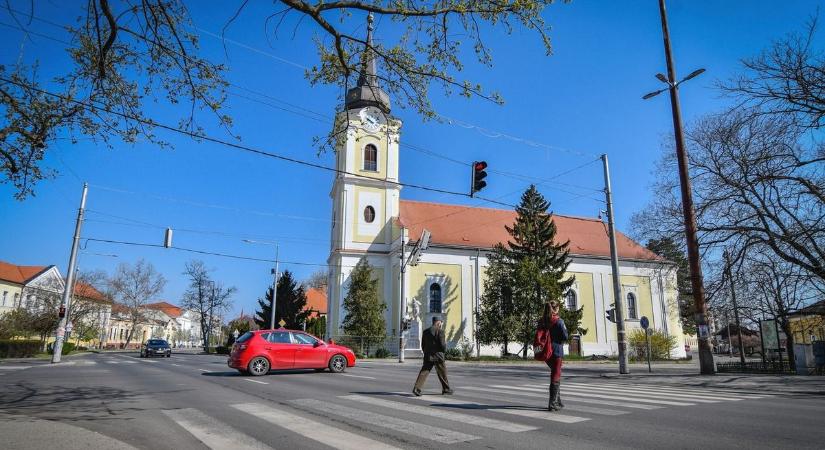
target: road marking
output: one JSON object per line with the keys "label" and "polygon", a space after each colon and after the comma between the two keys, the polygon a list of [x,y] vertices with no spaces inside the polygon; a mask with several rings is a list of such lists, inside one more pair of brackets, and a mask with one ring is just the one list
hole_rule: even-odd
{"label": "road marking", "polygon": [[358,435],[353,433],[324,424],[287,412],[282,409],[276,409],[259,403],[247,403],[230,405],[234,408],[268,422],[298,434],[304,437],[341,450],[395,450],[396,447]]}
{"label": "road marking", "polygon": [[199,368],[198,370],[204,372],[209,373],[213,372],[212,371],[205,369],[201,369]]}
{"label": "road marking", "polygon": [[266,385],[270,383],[260,381],[247,378],[244,378],[244,380],[255,383],[262,384]]}
{"label": "road marking", "polygon": [[608,382],[598,384],[611,387],[618,389],[624,389],[629,388],[641,390],[653,390],[657,392],[669,392],[695,395],[705,397],[711,397],[743,399],[758,399],[772,396],[769,394],[753,394],[724,391],[709,389],[702,387],[688,387],[682,388],[670,386],[652,385],[633,385],[618,383],[613,383]]}
{"label": "road marking", "polygon": [[391,401],[374,397],[359,395],[340,396],[340,398],[392,409],[424,415],[430,416],[477,426],[515,433],[537,429],[537,427],[528,426],[520,424],[456,412],[410,404],[403,402]]}
{"label": "road marking", "polygon": [[214,449],[269,449],[272,448],[223,423],[195,409],[186,408],[174,410],[163,410],[163,413],[208,447]]}
{"label": "road marking", "polygon": [[120,364],[121,361],[109,360],[104,361],[109,364]]}
{"label": "road marking", "polygon": [[545,410],[531,409],[528,407],[515,407],[508,405],[501,406],[484,404],[442,396],[427,396],[415,397],[405,393],[398,393],[401,395],[418,400],[431,402],[434,405],[442,404],[447,405],[460,405],[480,409],[484,409],[489,411],[539,419],[570,424],[591,420],[588,418],[559,414]]}
{"label": "road marking", "polygon": [[[616,402],[605,400],[598,400],[586,398],[580,398],[564,393],[564,401],[580,403],[597,404],[607,406],[616,406],[628,408],[650,410],[662,409],[661,406],[638,404],[631,404]],[[489,387],[462,386],[462,390],[473,390],[485,392],[497,393],[530,397],[547,399],[547,394],[539,394],[534,391],[530,392],[524,391],[514,391],[506,389],[497,389]]]}
{"label": "road marking", "polygon": [[336,375],[347,377],[359,378],[375,380],[377,378],[373,377],[366,376],[347,374],[338,374]]}
{"label": "road marking", "polygon": [[175,363],[171,363],[171,365],[176,366],[180,366],[180,365]]}
{"label": "road marking", "polygon": [[642,395],[652,395],[658,398],[669,398],[679,400],[683,399],[703,403],[716,403],[720,401],[740,401],[743,399],[737,398],[700,395],[702,394],[676,393],[651,389],[625,387],[619,388],[599,386],[574,384],[567,383],[565,387],[573,390],[580,389],[584,389],[600,391],[614,392],[618,391],[624,394],[632,393]]}
{"label": "road marking", "polygon": [[[578,391],[572,393],[576,396],[608,399],[613,400],[622,400],[626,401],[647,403],[660,404],[674,406],[694,406],[696,403],[681,402],[632,397],[628,396],[602,394],[596,393],[591,393]],[[509,386],[494,385],[491,387],[502,388],[507,388],[517,390],[524,390],[534,392],[541,392],[541,390],[532,388]]]}
{"label": "road marking", "polygon": [[480,437],[446,429],[410,421],[358,409],[335,404],[315,399],[299,399],[290,401],[290,403],[307,408],[311,408],[320,412],[344,417],[351,420],[362,422],[372,425],[387,428],[400,432],[446,444],[450,444],[480,439]]}
{"label": "road marking", "polygon": [[6,366],[0,365],[0,370],[17,370],[30,368],[32,366]]}
{"label": "road marking", "polygon": [[[564,407],[565,411],[574,411],[600,415],[614,416],[627,414],[631,412],[629,411],[578,405],[569,403],[579,403],[574,400],[568,402],[566,396],[562,399],[567,403]],[[473,393],[471,398],[480,398],[502,402],[516,402],[522,404],[530,404],[531,400],[519,399],[514,399],[511,397],[504,397],[500,395],[490,395],[483,393]],[[535,397],[540,398],[545,402],[549,396],[545,395],[535,394]],[[457,397],[465,396],[470,398],[470,395],[466,395],[458,392]],[[602,402],[593,402],[603,404]]]}

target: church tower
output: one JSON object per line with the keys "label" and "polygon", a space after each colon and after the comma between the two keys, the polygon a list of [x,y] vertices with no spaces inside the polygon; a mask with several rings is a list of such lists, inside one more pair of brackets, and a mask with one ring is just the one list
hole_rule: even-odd
{"label": "church tower", "polygon": [[[337,114],[334,129],[338,138],[335,148],[337,170],[330,195],[332,202],[331,250],[328,260],[330,275],[328,286],[328,301],[327,336],[341,335],[340,326],[344,317],[343,301],[349,284],[349,274],[362,257],[366,257],[378,281],[379,295],[388,306],[386,316],[389,334],[398,321],[390,319],[396,315],[397,308],[394,304],[393,286],[397,285],[392,276],[394,261],[391,255],[391,246],[399,237],[399,228],[393,223],[399,212],[400,187],[398,183],[400,121],[390,115],[390,102],[388,94],[381,88],[377,74],[377,63],[368,47],[363,54],[361,72],[356,85],[346,93],[344,111]],[[371,13],[368,18],[367,42],[372,43],[373,19]]]}

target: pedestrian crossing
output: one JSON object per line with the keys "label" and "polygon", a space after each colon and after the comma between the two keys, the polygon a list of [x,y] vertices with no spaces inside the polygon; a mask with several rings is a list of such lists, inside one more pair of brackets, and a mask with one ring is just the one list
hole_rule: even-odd
{"label": "pedestrian crossing", "polygon": [[573,380],[562,382],[562,399],[566,407],[560,412],[550,412],[545,409],[548,393],[546,384],[501,385],[497,384],[459,386],[454,396],[432,395],[415,396],[406,392],[368,392],[346,393],[328,398],[301,398],[285,400],[279,403],[239,403],[229,405],[234,414],[248,415],[262,423],[254,428],[270,431],[252,436],[225,423],[211,415],[193,408],[168,409],[162,411],[166,416],[207,447],[215,449],[224,448],[256,449],[282,446],[285,433],[292,433],[299,440],[310,440],[321,446],[350,450],[391,449],[409,447],[409,443],[424,440],[431,442],[428,446],[453,445],[526,433],[580,426],[594,420],[605,420],[609,417],[644,413],[653,410],[713,405],[726,402],[740,402],[771,397],[770,394],[679,386],[663,386],[645,383],[594,380],[580,381]]}

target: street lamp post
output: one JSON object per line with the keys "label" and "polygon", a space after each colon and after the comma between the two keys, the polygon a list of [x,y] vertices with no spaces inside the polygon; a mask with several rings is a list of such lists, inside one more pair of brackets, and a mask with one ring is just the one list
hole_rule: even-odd
{"label": "street lamp post", "polygon": [[270,329],[275,329],[275,322],[277,303],[277,285],[279,274],[279,244],[275,242],[251,240],[252,239],[243,239],[243,242],[254,244],[274,245],[276,250],[275,255],[275,268],[271,270],[273,277],[273,282],[272,287],[273,291],[271,308],[270,323]]}
{"label": "street lamp post", "polygon": [[643,99],[649,99],[665,91],[669,91],[671,103],[679,174],[684,222],[689,264],[691,275],[692,294],[694,299],[696,312],[695,319],[698,331],[700,370],[701,374],[706,375],[715,374],[714,362],[709,342],[709,331],[707,323],[707,306],[705,301],[697,233],[697,227],[688,168],[688,162],[682,125],[681,111],[678,94],[678,85],[703,73],[706,69],[698,69],[680,81],[676,81],[675,67],[670,42],[670,37],[665,4],[665,0],[659,0],[659,4],[668,76],[657,74],[657,78],[668,86],[643,96]]}

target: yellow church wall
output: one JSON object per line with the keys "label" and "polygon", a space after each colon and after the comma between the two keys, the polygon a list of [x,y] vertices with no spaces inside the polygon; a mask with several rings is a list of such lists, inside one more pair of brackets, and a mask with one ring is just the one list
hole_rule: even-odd
{"label": "yellow church wall", "polygon": [[633,276],[625,275],[620,277],[623,293],[624,319],[628,320],[626,299],[627,297],[628,287],[635,287],[635,291],[637,306],[637,314],[639,320],[643,315],[649,318],[651,328],[660,328],[661,324],[657,323],[653,313],[652,297],[650,281],[650,278],[646,276]]}
{"label": "yellow church wall", "polygon": [[468,318],[468,323],[463,323],[461,273],[462,266],[457,264],[422,263],[416,266],[409,268],[407,273],[410,281],[408,299],[416,298],[421,304],[423,329],[431,326],[428,318],[429,300],[429,290],[428,277],[437,277],[442,286],[442,316],[444,320],[448,340],[454,344],[462,337],[465,328],[472,326]]}
{"label": "yellow church wall", "polygon": [[583,308],[581,326],[589,331],[581,337],[583,343],[596,343],[598,339],[596,327],[595,304],[595,299],[593,277],[593,273],[572,272],[565,275],[572,275],[576,277],[578,301],[578,306]]}
{"label": "yellow church wall", "polygon": [[[375,178],[384,179],[387,177],[387,141],[376,136],[368,134],[366,132],[359,130],[353,144],[355,148],[355,173]],[[376,146],[378,155],[377,166],[378,171],[372,171],[364,170],[364,149],[368,144],[372,144]]]}
{"label": "yellow church wall", "polygon": [[[352,207],[351,222],[349,226],[352,233],[354,242],[365,243],[384,242],[383,235],[386,226],[387,220],[385,208],[386,202],[386,190],[379,188],[360,186],[354,186],[354,201]],[[379,223],[377,234],[359,234],[359,224],[363,219],[363,212],[360,201],[362,193],[371,193],[378,194],[380,200],[378,204],[372,205],[376,212],[375,223]]]}

